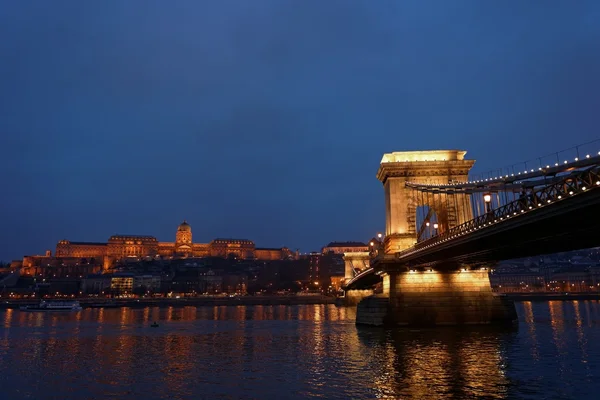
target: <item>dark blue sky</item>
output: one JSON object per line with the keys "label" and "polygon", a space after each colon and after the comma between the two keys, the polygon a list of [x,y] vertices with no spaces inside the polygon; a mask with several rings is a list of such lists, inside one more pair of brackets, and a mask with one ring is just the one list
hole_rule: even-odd
{"label": "dark blue sky", "polygon": [[69,1],[3,2],[0,8],[0,179],[0,261],[54,249],[57,240],[104,241],[114,233],[151,234],[164,241],[173,240],[177,224],[185,218],[193,227],[194,241],[206,242],[216,237],[247,237],[263,247],[288,246],[310,252],[333,240],[365,240],[385,225],[383,189],[375,176],[382,153],[391,151],[454,148],[468,149],[468,157],[478,159],[475,170],[487,170],[598,138],[600,121],[600,1],[488,1],[318,1],[314,0],[198,1],[176,1]]}

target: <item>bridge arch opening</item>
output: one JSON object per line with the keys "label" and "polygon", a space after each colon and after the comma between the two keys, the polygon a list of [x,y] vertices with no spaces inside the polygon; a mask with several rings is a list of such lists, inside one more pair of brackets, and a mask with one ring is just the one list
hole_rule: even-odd
{"label": "bridge arch opening", "polygon": [[[396,152],[384,154],[377,176],[384,186],[386,206],[386,223],[385,254],[393,254],[411,247],[418,241],[422,228],[422,223],[426,224],[428,216],[433,219],[438,226],[434,233],[440,234],[471,219],[473,215],[470,196],[464,193],[443,193],[435,190],[433,186],[468,180],[468,173],[476,161],[463,159],[467,151],[455,150],[435,150],[429,151]],[[409,183],[433,185],[431,190],[417,190],[410,187]]]}
{"label": "bridge arch opening", "polygon": [[432,237],[439,231],[440,227],[438,215],[435,211],[434,207],[427,205],[417,205],[415,209],[416,215],[416,227],[415,225],[417,241],[425,240]]}

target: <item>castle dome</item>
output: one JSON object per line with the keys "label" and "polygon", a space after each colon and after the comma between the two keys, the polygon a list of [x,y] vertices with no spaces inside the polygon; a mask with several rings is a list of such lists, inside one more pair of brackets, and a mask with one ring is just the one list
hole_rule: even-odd
{"label": "castle dome", "polygon": [[177,230],[180,232],[191,232],[191,227],[185,220],[179,225]]}

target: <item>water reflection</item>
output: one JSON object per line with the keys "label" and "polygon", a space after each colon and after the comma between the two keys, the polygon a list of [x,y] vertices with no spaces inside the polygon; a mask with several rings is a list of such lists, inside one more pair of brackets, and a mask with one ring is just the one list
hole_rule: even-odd
{"label": "water reflection", "polygon": [[527,371],[519,364],[512,368],[513,376],[523,379],[524,375],[528,377],[527,385],[520,386],[518,390],[529,395],[541,392],[549,393],[552,398],[595,398],[587,384],[593,381],[592,377],[599,375],[593,366],[600,361],[600,350],[596,344],[590,344],[590,338],[595,337],[600,340],[599,332],[595,328],[600,322],[598,318],[599,305],[598,301],[550,301],[518,304],[517,308],[530,328],[530,341],[524,341],[516,346],[516,351],[524,350],[536,342],[540,350]]}
{"label": "water reflection", "polygon": [[[15,310],[0,311],[0,386],[8,388],[4,398],[33,398],[37,399],[64,398],[75,400],[110,397],[124,399],[269,398],[306,398],[315,397],[337,399],[408,398],[585,398],[595,385],[596,365],[600,364],[600,336],[598,329],[599,302],[519,303],[518,308],[521,329],[501,330],[490,328],[414,330],[402,329],[389,330],[357,328],[354,324],[355,309],[321,305],[309,306],[237,306],[128,309],[87,309],[79,313],[56,314],[26,313]],[[160,328],[149,328],[152,321],[158,321]]]}
{"label": "water reflection", "polygon": [[5,313],[3,320],[3,325],[6,329],[10,328],[12,319],[13,317],[13,313],[16,312],[12,309],[6,309],[4,315]]}
{"label": "water reflection", "polygon": [[531,339],[531,344],[530,348],[532,358],[535,360],[539,360],[539,352],[538,345],[536,337],[536,332],[532,304],[529,300],[522,303],[525,312],[524,315],[525,322],[527,325],[529,336],[530,341]]}
{"label": "water reflection", "polygon": [[564,331],[564,325],[563,302],[561,301],[549,301],[548,304],[550,314],[552,330],[553,330],[553,341],[557,348],[558,352],[563,352],[565,343],[562,338]]}
{"label": "water reflection", "polygon": [[374,388],[378,398],[445,398],[449,397],[468,398],[483,396],[494,398],[506,398],[509,381],[505,375],[506,361],[501,348],[503,340],[515,331],[489,328],[458,329],[443,328],[431,330],[410,330],[406,329],[383,332],[376,329],[359,329],[358,333],[361,343],[373,350],[371,357],[373,361],[369,368],[375,368],[374,375],[378,377]]}
{"label": "water reflection", "polygon": [[583,322],[580,310],[580,301],[573,301],[572,304],[574,308],[577,334],[579,347],[582,355],[582,361],[587,364],[587,357],[588,359],[586,348],[587,342],[586,344],[586,339],[584,335],[583,326]]}

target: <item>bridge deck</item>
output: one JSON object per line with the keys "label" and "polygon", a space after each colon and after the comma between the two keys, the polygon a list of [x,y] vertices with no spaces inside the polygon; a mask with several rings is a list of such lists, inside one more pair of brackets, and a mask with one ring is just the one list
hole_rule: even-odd
{"label": "bridge deck", "polygon": [[498,217],[498,214],[491,213],[493,221],[483,223],[482,216],[466,224],[464,229],[457,229],[453,232],[430,239],[402,252],[374,260],[373,267],[361,273],[348,282],[346,288],[366,287],[380,280],[378,272],[391,268],[395,269],[422,266],[434,266],[438,268],[456,268],[460,263],[469,264],[490,263],[508,259],[547,254],[600,246],[600,236],[597,231],[600,220],[600,178],[596,169],[588,173],[587,188],[582,186],[574,192],[567,188],[565,195],[559,197],[556,191],[547,193],[554,196],[551,204],[541,203],[520,212],[511,213],[509,218]]}

